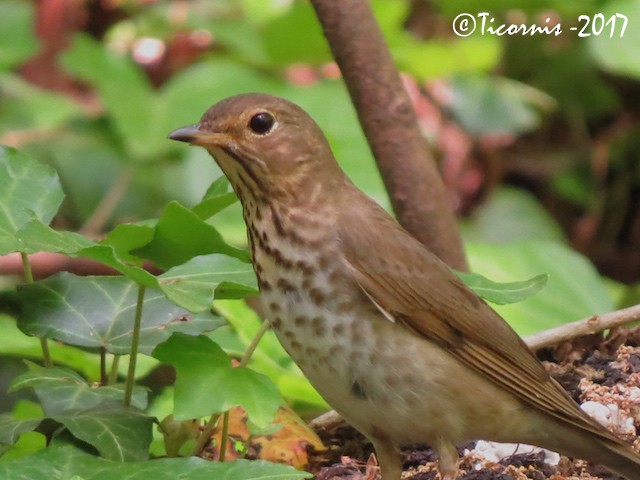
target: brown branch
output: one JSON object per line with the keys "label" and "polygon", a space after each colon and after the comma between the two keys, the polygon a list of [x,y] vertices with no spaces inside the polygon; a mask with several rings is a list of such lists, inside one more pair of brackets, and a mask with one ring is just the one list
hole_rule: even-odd
{"label": "brown branch", "polygon": [[[120,273],[112,268],[97,261],[80,257],[76,258],[70,257],[64,254],[48,252],[41,252],[29,255],[29,259],[34,279],[43,279],[62,271],[70,272],[80,276],[93,275],[117,275]],[[0,275],[23,275],[23,268],[20,253],[14,253],[3,256],[0,256]],[[147,262],[142,266],[155,275],[163,272]]]}
{"label": "brown branch", "polygon": [[467,270],[466,260],[454,215],[433,157],[420,130],[414,110],[367,0],[311,0],[337,63],[341,70],[364,131],[375,158],[398,219],[407,230],[451,266],[460,270]]}
{"label": "brown branch", "polygon": [[634,306],[600,315],[596,315],[533,334],[524,339],[533,352],[542,348],[552,346],[571,339],[599,332],[608,329],[623,325],[635,321],[640,321],[640,305]]}

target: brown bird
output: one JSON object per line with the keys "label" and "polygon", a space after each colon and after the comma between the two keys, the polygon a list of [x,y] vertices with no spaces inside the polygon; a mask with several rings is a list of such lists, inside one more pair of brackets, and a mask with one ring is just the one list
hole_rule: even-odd
{"label": "brown bird", "polygon": [[437,450],[441,479],[453,480],[458,472],[456,444],[473,439],[531,444],[605,465],[630,480],[640,480],[640,455],[585,414],[547,373],[516,332],[493,310],[458,279],[445,264],[408,233],[391,216],[353,185],[338,165],[320,128],[301,108],[283,99],[263,94],[245,94],[228,98],[209,108],[198,124],[173,131],[168,138],[205,147],[225,173],[242,203],[253,263],[266,313],[281,343],[325,400],[373,442],[384,480],[399,480],[402,470],[400,447],[427,443]]}

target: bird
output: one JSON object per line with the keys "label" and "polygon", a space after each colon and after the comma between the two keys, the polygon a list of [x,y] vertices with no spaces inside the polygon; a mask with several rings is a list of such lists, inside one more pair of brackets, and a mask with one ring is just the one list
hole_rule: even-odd
{"label": "bird", "polygon": [[206,111],[198,123],[171,131],[167,138],[205,148],[221,168],[241,202],[251,258],[265,312],[278,339],[320,395],[353,426],[370,440],[376,452],[382,480],[400,480],[402,473],[401,450],[408,446],[429,444],[436,452],[441,480],[454,480],[458,474],[459,459],[455,444],[477,439],[530,444],[603,465],[630,480],[640,480],[640,456],[627,444],[582,412],[505,320],[467,286],[436,255],[402,228],[390,214],[354,185],[340,167],[321,128],[300,106],[282,98],[263,93],[245,93],[221,100]]}

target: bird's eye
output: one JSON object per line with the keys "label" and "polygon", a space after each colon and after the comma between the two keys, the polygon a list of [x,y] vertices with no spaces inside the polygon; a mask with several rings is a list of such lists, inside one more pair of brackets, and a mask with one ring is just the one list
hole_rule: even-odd
{"label": "bird's eye", "polygon": [[265,112],[261,112],[254,115],[250,120],[248,126],[254,133],[262,135],[267,134],[271,130],[275,123],[275,118],[269,113]]}

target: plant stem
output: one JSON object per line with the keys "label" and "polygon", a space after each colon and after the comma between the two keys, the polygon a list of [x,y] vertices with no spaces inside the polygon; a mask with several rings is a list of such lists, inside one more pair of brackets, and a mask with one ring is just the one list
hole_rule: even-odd
{"label": "plant stem", "polygon": [[229,411],[225,411],[223,415],[223,423],[222,427],[221,440],[219,448],[220,451],[219,456],[219,462],[225,462],[227,444],[228,442],[228,435],[229,415]]}
{"label": "plant stem", "polygon": [[[34,279],[32,270],[30,262],[27,254],[23,252],[20,253],[23,267],[24,274],[26,282],[30,284],[34,283]],[[40,342],[43,355],[43,362],[45,367],[52,367],[53,363],[50,352],[47,337],[39,337]]]}
{"label": "plant stem", "polygon": [[146,287],[139,284],[138,289],[137,301],[132,336],[132,341],[130,355],[129,366],[126,381],[125,389],[124,404],[126,407],[130,406],[132,396],[135,374],[140,332],[142,312]]}
{"label": "plant stem", "polygon": [[113,358],[110,372],[107,380],[107,384],[110,385],[116,383],[121,355],[113,355]]}
{"label": "plant stem", "polygon": [[43,355],[43,362],[45,367],[52,367],[53,365],[52,357],[51,356],[47,338],[45,337],[39,337],[40,342]]}
{"label": "plant stem", "polygon": [[100,347],[100,385],[106,385],[107,380],[106,367],[106,351],[105,347]]}
{"label": "plant stem", "polygon": [[32,271],[30,262],[27,254],[23,252],[20,253],[21,256],[24,274],[26,282],[30,284],[30,283],[34,283],[34,279]]}
{"label": "plant stem", "polygon": [[250,344],[247,348],[243,356],[238,365],[238,367],[242,367],[246,366],[260,341],[264,335],[270,327],[270,321],[265,319],[260,328],[252,340]]}
{"label": "plant stem", "polygon": [[216,426],[216,424],[219,418],[219,415],[212,415],[209,420],[206,424],[203,429],[197,440],[192,452],[192,455],[196,456],[200,454],[210,440],[211,435]]}

